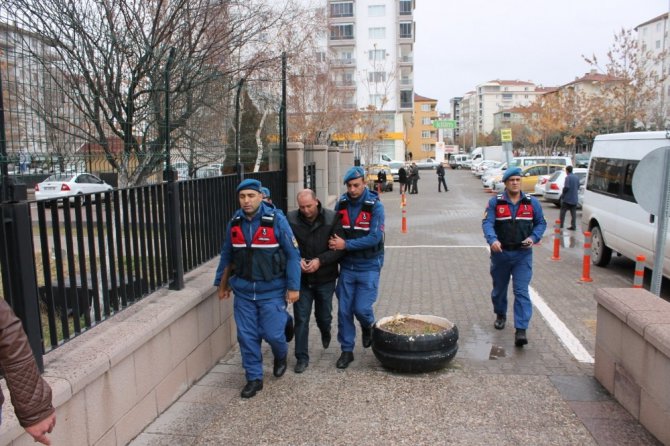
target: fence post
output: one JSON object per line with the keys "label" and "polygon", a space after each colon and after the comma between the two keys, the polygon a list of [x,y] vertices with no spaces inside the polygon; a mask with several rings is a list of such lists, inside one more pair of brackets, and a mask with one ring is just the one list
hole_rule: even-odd
{"label": "fence post", "polygon": [[592,282],[590,275],[591,253],[591,243],[592,237],[591,232],[587,231],[584,234],[584,250],[583,261],[582,276],[580,281],[585,282]]}
{"label": "fence post", "polygon": [[636,261],[634,277],[633,288],[643,288],[644,274],[645,267],[643,266],[647,258],[643,255],[639,255],[636,257]]}
{"label": "fence post", "polygon": [[0,248],[4,296],[16,314],[22,322],[38,366],[39,370],[43,372],[43,349],[36,273],[32,231],[29,203],[25,201],[11,203],[7,201],[1,205],[2,226],[0,230]]}

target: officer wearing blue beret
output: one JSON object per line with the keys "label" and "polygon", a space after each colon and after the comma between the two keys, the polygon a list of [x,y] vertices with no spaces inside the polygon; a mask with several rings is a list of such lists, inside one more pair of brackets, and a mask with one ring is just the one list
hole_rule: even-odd
{"label": "officer wearing blue beret", "polygon": [[372,326],[375,320],[372,306],[377,300],[380,273],[384,259],[384,208],[376,193],[365,187],[365,171],[358,165],[349,169],[344,176],[347,192],[340,197],[335,209],[339,216],[345,234],[344,238],[334,235],[329,242],[329,249],[345,250],[345,254],[340,261],[340,274],[336,288],[336,295],[338,299],[338,338],[342,353],[336,364],[337,368],[347,368],[354,358],[353,353],[356,333],[354,317],[360,322],[363,348],[371,347],[372,339]]}
{"label": "officer wearing blue beret", "polygon": [[532,246],[540,241],[546,229],[546,224],[541,206],[537,199],[521,192],[521,168],[515,167],[506,169],[502,179],[506,190],[489,200],[482,224],[484,235],[491,249],[491,264],[490,271],[493,282],[491,297],[496,318],[494,328],[501,330],[505,327],[508,303],[507,294],[510,276],[513,281],[514,305],[515,345],[519,348],[528,343],[526,332],[532,313],[532,306],[529,294],[529,285],[532,275]]}
{"label": "officer wearing blue beret", "polygon": [[287,366],[288,346],[285,331],[288,315],[285,306],[298,300],[300,285],[300,255],[296,241],[284,214],[262,201],[261,183],[253,179],[244,179],[236,189],[241,209],[237,210],[228,225],[214,284],[218,287],[219,299],[230,298],[231,289],[235,296],[234,305],[234,315],[237,328],[237,335],[247,382],[241,393],[242,398],[250,398],[263,388],[263,368],[261,345],[263,339],[270,344],[274,358],[273,374],[277,377],[283,376]]}

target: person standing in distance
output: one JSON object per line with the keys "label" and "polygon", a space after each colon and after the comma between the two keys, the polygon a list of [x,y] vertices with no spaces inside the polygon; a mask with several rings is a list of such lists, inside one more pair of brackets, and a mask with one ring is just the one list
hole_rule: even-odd
{"label": "person standing in distance", "polygon": [[441,187],[443,186],[446,193],[448,189],[445,179],[445,171],[444,167],[441,162],[437,167],[436,171],[438,180],[438,193],[441,192]]}
{"label": "person standing in distance", "polygon": [[398,180],[400,185],[399,188],[399,192],[401,195],[407,192],[408,186],[408,179],[407,170],[406,170],[404,165],[399,168],[398,173]]}
{"label": "person standing in distance", "polygon": [[330,250],[328,246],[329,239],[334,235],[345,237],[338,216],[333,210],[323,208],[314,191],[306,188],[297,194],[298,210],[290,211],[287,216],[291,228],[298,242],[301,258],[301,282],[299,299],[294,305],[293,310],[295,317],[295,354],[297,361],[294,369],[295,373],[303,373],[308,366],[309,362],[308,343],[309,323],[313,303],[316,322],[321,334],[322,347],[327,349],[331,341],[332,299],[338,275],[338,261],[345,252]]}
{"label": "person standing in distance", "polygon": [[561,198],[560,221],[560,228],[564,228],[564,222],[567,210],[569,210],[571,215],[571,225],[567,230],[576,230],[576,209],[578,202],[578,194],[580,186],[580,181],[578,177],[572,173],[574,168],[570,165],[565,168],[567,174],[565,180]]}
{"label": "person standing in distance", "polygon": [[494,328],[501,330],[505,327],[508,303],[507,296],[508,287],[511,275],[513,281],[514,303],[515,345],[519,348],[528,343],[526,331],[532,315],[532,306],[529,294],[529,285],[532,275],[532,245],[538,243],[545,232],[546,224],[541,206],[537,199],[521,192],[521,168],[515,167],[506,170],[503,176],[505,191],[489,200],[482,224],[484,235],[491,250],[491,261],[490,272],[493,283],[491,297],[496,318]]}
{"label": "person standing in distance", "polygon": [[280,378],[285,372],[287,365],[288,346],[285,333],[288,314],[285,310],[287,302],[292,304],[298,300],[300,284],[300,257],[298,246],[285,216],[266,203],[262,202],[261,183],[253,179],[244,179],[237,188],[238,197],[241,209],[237,210],[228,225],[214,284],[218,289],[219,299],[230,298],[231,288],[234,295],[234,316],[237,327],[237,336],[247,383],[241,393],[241,398],[250,398],[263,388],[263,368],[261,345],[263,339],[270,344],[274,357],[273,375]]}
{"label": "person standing in distance", "polygon": [[353,353],[356,333],[354,317],[358,320],[361,326],[363,348],[369,348],[372,342],[372,326],[375,321],[373,306],[377,299],[380,273],[384,259],[384,208],[376,193],[366,188],[364,178],[365,172],[359,165],[349,169],[343,177],[347,192],[340,197],[335,209],[340,216],[345,238],[335,235],[329,241],[329,249],[346,252],[340,262],[340,274],[336,288],[336,295],[338,299],[338,339],[342,353],[336,364],[337,368],[346,369],[354,358]]}

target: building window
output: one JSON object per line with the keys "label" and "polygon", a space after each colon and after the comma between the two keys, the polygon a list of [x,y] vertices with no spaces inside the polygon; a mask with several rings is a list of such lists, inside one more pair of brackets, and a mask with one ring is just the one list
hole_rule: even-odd
{"label": "building window", "polygon": [[386,53],[384,49],[379,50],[375,49],[376,50],[370,50],[369,53],[369,60],[374,61],[380,61],[385,60]]}
{"label": "building window", "polygon": [[430,104],[422,104],[421,107],[421,111],[427,112],[431,111],[431,107]]}
{"label": "building window", "polygon": [[353,2],[344,2],[340,3],[330,3],[330,17],[353,17]]}
{"label": "building window", "polygon": [[422,152],[433,152],[434,148],[435,147],[431,144],[422,144],[421,147]]}
{"label": "building window", "polygon": [[325,62],[326,60],[326,53],[321,51],[317,52],[316,53],[316,58],[317,62]]}
{"label": "building window", "polygon": [[400,0],[399,5],[399,14],[402,15],[411,15],[412,13],[412,0]]}
{"label": "building window", "polygon": [[402,22],[398,25],[400,26],[399,33],[399,37],[402,38],[411,38],[412,36],[412,22]]}
{"label": "building window", "polygon": [[385,82],[386,80],[386,72],[369,72],[368,75],[368,81],[372,83]]}
{"label": "building window", "polygon": [[431,118],[429,117],[423,117],[421,122],[423,126],[424,125],[431,125],[432,123]]}
{"label": "building window", "polygon": [[335,40],[354,39],[354,28],[353,24],[340,24],[336,25],[332,25],[330,28],[330,40]]}
{"label": "building window", "polygon": [[386,37],[385,34],[385,27],[372,27],[374,28],[369,28],[369,38],[372,39],[383,39]]}
{"label": "building window", "polygon": [[513,98],[513,93],[503,93],[502,98],[503,96],[503,100],[512,100]]}
{"label": "building window", "polygon": [[659,40],[658,39],[655,43],[655,45],[656,49],[660,49],[661,45],[661,41]]}
{"label": "building window", "polygon": [[413,91],[411,90],[401,90],[400,93],[400,108],[412,108],[413,104]]}
{"label": "building window", "polygon": [[384,96],[380,94],[371,94],[373,95],[369,95],[369,104],[374,106],[378,109],[381,109],[383,105],[383,100]]}
{"label": "building window", "polygon": [[424,138],[430,138],[431,136],[431,132],[425,130],[421,132],[421,137]]}
{"label": "building window", "polygon": [[371,17],[381,17],[385,15],[385,5],[371,5],[369,6],[368,7],[368,15]]}

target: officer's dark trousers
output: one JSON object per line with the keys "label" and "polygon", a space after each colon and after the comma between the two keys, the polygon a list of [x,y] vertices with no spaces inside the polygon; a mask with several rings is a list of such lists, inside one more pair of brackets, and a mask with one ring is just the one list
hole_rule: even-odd
{"label": "officer's dark trousers", "polygon": [[353,271],[342,267],[335,292],[338,299],[338,341],[341,346],[341,350],[345,352],[352,352],[355,344],[356,329],[354,323],[354,316],[363,327],[371,327],[375,321],[373,310],[373,305],[377,300],[380,271]]}
{"label": "officer's dark trousers", "polygon": [[529,294],[529,285],[532,275],[532,249],[520,249],[512,251],[506,250],[500,253],[491,252],[491,264],[490,271],[493,281],[493,288],[491,296],[495,314],[506,315],[508,306],[508,287],[511,275],[512,280],[514,297],[514,323],[516,329],[527,329],[532,315],[532,306]]}
{"label": "officer's dark trousers", "polygon": [[335,280],[323,284],[313,285],[301,285],[299,300],[293,304],[293,311],[295,319],[295,357],[300,361],[309,362],[308,345],[309,322],[313,303],[315,310],[315,315],[316,323],[321,333],[327,333],[331,331],[332,315],[332,300],[336,282]]}
{"label": "officer's dark trousers", "polygon": [[448,189],[444,176],[438,176],[438,192],[441,192],[441,186],[443,186],[445,191],[449,190]]}

